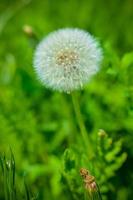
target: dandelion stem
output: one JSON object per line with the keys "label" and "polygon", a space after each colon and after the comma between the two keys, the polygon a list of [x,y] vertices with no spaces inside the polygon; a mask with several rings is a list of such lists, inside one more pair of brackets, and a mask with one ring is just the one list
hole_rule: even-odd
{"label": "dandelion stem", "polygon": [[72,99],[73,104],[77,120],[80,130],[83,140],[84,143],[86,147],[88,153],[89,150],[89,154],[92,158],[92,146],[90,141],[88,137],[87,131],[84,123],[83,118],[81,113],[79,104],[77,95],[75,93],[71,93]]}

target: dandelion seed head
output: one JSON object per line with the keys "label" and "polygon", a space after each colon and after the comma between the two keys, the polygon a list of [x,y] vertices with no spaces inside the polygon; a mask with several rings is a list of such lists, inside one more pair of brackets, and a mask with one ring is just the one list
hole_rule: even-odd
{"label": "dandelion seed head", "polygon": [[90,34],[85,31],[78,29],[64,28],[66,29],[61,29],[51,33],[41,41],[37,48],[35,52],[34,63],[35,70],[38,76],[38,77],[45,86],[54,90],[62,91],[66,92],[70,92],[74,90],[81,89],[84,84],[88,82],[93,75],[98,71],[100,62],[102,58],[102,51],[98,43]]}

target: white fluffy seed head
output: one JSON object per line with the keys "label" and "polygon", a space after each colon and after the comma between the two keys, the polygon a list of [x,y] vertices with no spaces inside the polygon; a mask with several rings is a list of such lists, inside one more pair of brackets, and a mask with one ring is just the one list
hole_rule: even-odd
{"label": "white fluffy seed head", "polygon": [[85,31],[78,29],[64,28],[66,29],[61,29],[53,32],[43,39],[37,47],[35,52],[34,63],[35,70],[39,78],[44,85],[49,88],[60,91],[69,92],[78,89],[82,88],[83,84],[87,83],[94,74],[98,71],[100,62],[102,58],[102,52],[98,42],[91,35]]}

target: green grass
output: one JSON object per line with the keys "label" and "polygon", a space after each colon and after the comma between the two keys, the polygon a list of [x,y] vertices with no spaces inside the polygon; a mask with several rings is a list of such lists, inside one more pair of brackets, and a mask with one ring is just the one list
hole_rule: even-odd
{"label": "green grass", "polygon": [[37,200],[37,197],[33,196],[30,191],[25,180],[23,180],[23,185],[25,193],[23,194],[20,193],[22,192],[21,188],[19,188],[16,182],[16,172],[15,159],[11,149],[10,150],[10,155],[8,158],[4,153],[4,155],[0,157],[0,159],[2,170],[3,179],[4,187],[4,194],[5,200],[18,200],[22,199],[29,200]]}

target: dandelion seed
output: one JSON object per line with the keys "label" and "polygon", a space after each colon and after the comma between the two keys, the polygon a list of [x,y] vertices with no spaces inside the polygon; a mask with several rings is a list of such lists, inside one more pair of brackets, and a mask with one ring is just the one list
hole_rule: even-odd
{"label": "dandelion seed", "polygon": [[67,28],[65,29],[61,29],[50,34],[45,38],[41,41],[36,50],[34,60],[34,64],[35,70],[38,76],[38,77],[45,86],[54,90],[69,92],[82,88],[83,85],[88,82],[93,75],[98,71],[100,62],[102,58],[102,52],[97,41],[90,34],[85,31],[78,29],[71,29]]}

